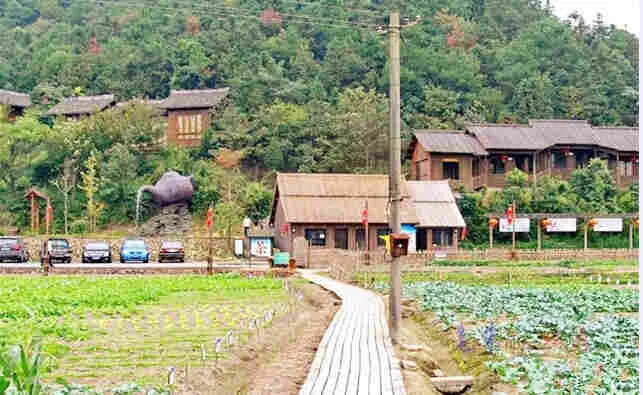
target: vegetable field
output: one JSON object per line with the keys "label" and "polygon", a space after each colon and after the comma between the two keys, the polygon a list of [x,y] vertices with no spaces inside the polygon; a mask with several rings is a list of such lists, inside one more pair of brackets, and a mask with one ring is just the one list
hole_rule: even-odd
{"label": "vegetable field", "polygon": [[155,385],[166,382],[168,367],[199,366],[206,363],[210,366],[225,355],[233,344],[246,342],[257,333],[257,328],[270,325],[273,316],[285,310],[289,299],[282,280],[265,278],[243,278],[236,275],[221,275],[211,277],[193,276],[119,277],[3,277],[0,287],[0,350],[12,345],[28,343],[30,339],[38,340],[47,359],[44,378],[46,382],[52,382],[59,377],[71,382],[100,386],[131,382]]}
{"label": "vegetable field", "polygon": [[638,363],[638,290],[597,285],[587,286],[577,281],[568,286],[547,287],[543,284],[537,286],[472,284],[467,282],[459,283],[452,281],[419,281],[405,283],[404,292],[406,296],[416,299],[423,310],[432,312],[441,330],[456,332],[458,350],[466,353],[478,349],[488,356],[487,368],[497,372],[503,382],[512,383],[522,392],[533,394],[619,394],[638,393],[639,368]]}

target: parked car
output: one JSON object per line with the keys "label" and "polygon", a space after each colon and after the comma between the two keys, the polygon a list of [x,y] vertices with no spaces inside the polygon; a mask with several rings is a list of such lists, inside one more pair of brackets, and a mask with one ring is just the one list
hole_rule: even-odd
{"label": "parked car", "polygon": [[42,264],[46,257],[49,261],[49,263],[53,263],[56,261],[64,263],[71,263],[72,259],[72,250],[71,245],[68,240],[59,238],[50,238],[43,242],[40,254],[40,260]]}
{"label": "parked car", "polygon": [[110,245],[106,242],[89,242],[83,246],[83,249],[81,257],[82,263],[98,262],[107,263],[112,263],[112,254]]}
{"label": "parked car", "polygon": [[122,244],[120,248],[120,263],[133,262],[139,262],[148,263],[151,256],[151,250],[143,239],[126,239]]}
{"label": "parked car", "polygon": [[184,262],[185,258],[185,253],[183,244],[179,241],[163,241],[160,248],[158,261],[160,263],[171,260],[180,262]]}
{"label": "parked car", "polygon": [[0,237],[0,262],[9,261],[14,261],[20,263],[28,262],[30,257],[29,254],[28,249],[25,243],[21,238],[15,237]]}

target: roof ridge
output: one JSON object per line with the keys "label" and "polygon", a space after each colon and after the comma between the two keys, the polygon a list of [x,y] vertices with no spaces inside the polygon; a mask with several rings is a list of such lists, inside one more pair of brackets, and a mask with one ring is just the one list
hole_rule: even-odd
{"label": "roof ridge", "polygon": [[462,134],[466,135],[466,131],[464,130],[444,129],[418,129],[414,130],[414,133],[439,133],[450,134],[448,133],[455,134]]}
{"label": "roof ridge", "polygon": [[228,91],[231,88],[227,87],[223,87],[225,88],[216,88],[196,89],[171,90],[169,95],[176,94],[199,93],[215,93]]}
{"label": "roof ridge", "polygon": [[3,89],[0,89],[0,93],[10,94],[17,95],[21,95],[29,97],[30,95],[27,93],[20,92]]}
{"label": "roof ridge", "polygon": [[529,119],[529,124],[535,122],[562,123],[576,123],[589,124],[588,120],[584,120],[564,119]]}
{"label": "roof ridge", "polygon": [[72,96],[63,98],[63,101],[82,101],[87,100],[85,101],[100,99],[114,98],[114,94],[101,94],[103,95],[83,96]]}
{"label": "roof ridge", "polygon": [[639,127],[631,126],[592,126],[592,129],[613,129],[632,130],[639,130]]}
{"label": "roof ridge", "polygon": [[528,127],[531,125],[525,124],[521,124],[509,123],[505,124],[495,123],[471,123],[465,125],[470,126],[491,127]]}

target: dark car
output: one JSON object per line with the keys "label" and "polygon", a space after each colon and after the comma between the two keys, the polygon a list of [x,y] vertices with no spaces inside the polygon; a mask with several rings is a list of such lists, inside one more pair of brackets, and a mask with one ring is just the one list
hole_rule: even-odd
{"label": "dark car", "polygon": [[160,248],[159,255],[159,263],[172,260],[173,261],[184,262],[185,257],[185,253],[184,248],[182,243],[178,241],[163,241]]}
{"label": "dark car", "polygon": [[45,259],[49,259],[49,263],[59,262],[66,263],[71,263],[72,259],[72,250],[71,245],[68,240],[64,239],[55,238],[51,238],[44,241],[41,248],[40,257],[41,263],[43,263]]}
{"label": "dark car", "polygon": [[15,237],[0,237],[0,262],[9,261],[13,261],[21,263],[28,262],[30,257],[29,258],[29,254],[28,249],[25,243],[21,238]]}
{"label": "dark car", "polygon": [[119,251],[120,255],[120,263],[133,262],[139,262],[148,263],[151,256],[151,251],[146,242],[142,239],[126,239],[121,246]]}
{"label": "dark car", "polygon": [[105,263],[112,263],[112,254],[110,245],[106,242],[88,242],[83,248],[81,257],[82,263],[100,262]]}

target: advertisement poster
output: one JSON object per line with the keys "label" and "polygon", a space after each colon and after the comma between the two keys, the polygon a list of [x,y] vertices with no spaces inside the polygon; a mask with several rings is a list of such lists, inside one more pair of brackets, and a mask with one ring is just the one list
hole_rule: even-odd
{"label": "advertisement poster", "polygon": [[596,223],[593,229],[596,232],[621,232],[623,229],[623,222],[622,218],[596,218]]}
{"label": "advertisement poster", "polygon": [[269,238],[252,238],[250,244],[250,250],[252,256],[263,257],[267,257],[271,256],[272,248],[272,240]]}
{"label": "advertisement poster", "polygon": [[576,232],[577,228],[577,222],[576,218],[552,218],[548,220],[552,223],[546,227],[546,232]]}
{"label": "advertisement poster", "polygon": [[416,230],[414,226],[412,225],[407,224],[403,224],[401,227],[401,232],[408,235],[409,236],[408,253],[415,253],[416,251]]}
{"label": "advertisement poster", "polygon": [[515,226],[515,232],[529,232],[530,224],[530,218],[514,218],[511,224],[509,224],[507,218],[500,218],[499,227],[499,231],[505,233],[509,233],[513,232],[513,226]]}

